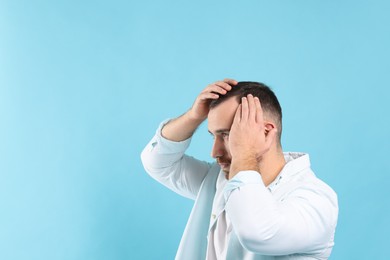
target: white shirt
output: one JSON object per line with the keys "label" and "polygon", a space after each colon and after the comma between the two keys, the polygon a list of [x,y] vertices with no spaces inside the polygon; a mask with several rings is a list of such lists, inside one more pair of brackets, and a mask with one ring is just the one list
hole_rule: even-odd
{"label": "white shirt", "polygon": [[218,174],[220,170],[218,165],[199,161],[184,154],[190,143],[190,139],[182,142],[173,142],[163,138],[160,133],[161,125],[156,134],[144,150],[141,157],[145,168],[151,176],[172,190],[184,196],[196,200],[179,247],[176,259],[234,259],[327,259],[331,252],[333,245],[338,212],[337,197],[333,190],[327,185],[316,177],[310,168],[309,155],[300,153],[285,153],[287,163],[273,183],[266,188],[259,173],[254,171],[242,171],[229,181],[224,180],[224,174]]}
{"label": "white shirt", "polygon": [[230,236],[232,230],[232,226],[229,218],[228,218],[224,209],[226,204],[225,201],[223,190],[228,181],[225,177],[225,174],[221,172],[217,178],[216,187],[216,191],[212,207],[212,212],[209,225],[210,231],[208,238],[208,243],[207,250],[206,259],[210,260],[215,259],[226,259],[227,255],[227,249],[229,244]]}
{"label": "white shirt", "polygon": [[[334,232],[337,221],[337,198],[332,190],[309,171],[310,164],[308,155],[297,153],[285,153],[286,165],[275,179],[266,189],[258,172],[250,171],[242,171],[231,180],[227,181],[221,172],[216,183],[216,193],[213,204],[207,253],[207,260],[220,259],[328,259],[334,244]],[[292,253],[300,247],[302,252],[310,250],[310,244],[305,236],[311,234],[302,232],[307,228],[307,222],[301,221],[303,217],[325,219],[317,228],[312,227],[312,236],[323,233],[322,229],[330,223],[334,223],[328,229],[333,231],[327,242],[322,244],[322,249],[311,249],[315,254]],[[298,215],[289,209],[290,205],[282,205],[289,201],[297,200],[296,194],[307,201],[312,200],[316,208],[329,208],[321,215],[316,215],[304,210],[297,210]],[[250,233],[243,244],[253,246],[250,251],[236,241],[229,241],[233,230],[230,215],[234,218],[241,218],[235,223],[239,224],[239,230]],[[266,196],[267,201],[256,203],[242,199],[245,186],[253,188],[257,191],[263,191],[260,197]],[[272,228],[272,224],[268,222],[274,220],[273,225],[280,229],[272,235],[274,242],[264,245],[258,242],[266,239],[260,237],[266,233],[256,235],[255,228],[263,230]],[[267,256],[254,253],[267,251],[271,254],[284,251],[291,254],[282,256]],[[295,240],[284,239],[290,234],[284,234],[282,228],[284,223],[286,232],[292,232],[296,229]],[[261,207],[274,207],[276,203],[278,210],[284,210],[283,215],[277,212],[262,210]],[[239,201],[233,201],[230,207],[225,208],[227,203],[234,192],[239,196]],[[247,213],[255,215],[253,222],[243,212],[246,207]],[[311,210],[313,210],[311,203],[302,203]],[[256,193],[248,192],[249,198],[254,197]],[[318,198],[319,193],[325,200]],[[287,220],[280,220],[283,216]],[[299,237],[299,233],[304,234]]]}

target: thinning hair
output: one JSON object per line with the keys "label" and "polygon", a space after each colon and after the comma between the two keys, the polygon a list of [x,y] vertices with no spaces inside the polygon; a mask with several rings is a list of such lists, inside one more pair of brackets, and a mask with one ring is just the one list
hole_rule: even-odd
{"label": "thinning hair", "polygon": [[224,95],[219,95],[219,98],[211,101],[209,105],[211,109],[217,106],[221,103],[232,97],[236,97],[238,103],[241,103],[241,98],[251,94],[255,97],[259,98],[262,108],[265,114],[269,119],[273,120],[276,125],[278,132],[279,142],[281,141],[282,125],[282,109],[276,96],[269,86],[265,85],[264,83],[256,82],[243,81],[238,83],[238,84],[231,87],[233,88]]}

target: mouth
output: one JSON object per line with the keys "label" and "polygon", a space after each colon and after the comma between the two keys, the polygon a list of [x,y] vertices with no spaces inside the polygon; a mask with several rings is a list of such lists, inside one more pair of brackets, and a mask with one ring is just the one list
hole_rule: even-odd
{"label": "mouth", "polygon": [[230,163],[217,163],[220,165],[221,169],[228,169],[230,167]]}

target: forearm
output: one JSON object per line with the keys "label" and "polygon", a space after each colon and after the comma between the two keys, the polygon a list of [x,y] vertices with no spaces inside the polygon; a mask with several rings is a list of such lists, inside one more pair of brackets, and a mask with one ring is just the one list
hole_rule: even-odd
{"label": "forearm", "polygon": [[257,159],[253,155],[249,155],[247,156],[243,156],[232,158],[232,161],[230,170],[229,175],[229,179],[232,179],[238,172],[243,171],[251,170],[259,172],[259,163]]}
{"label": "forearm", "polygon": [[164,121],[157,130],[155,135],[141,153],[141,159],[145,169],[149,175],[167,187],[183,196],[193,199],[195,199],[197,193],[203,180],[210,168],[210,165],[206,162],[200,161],[184,154],[190,144],[191,138],[181,142],[177,142],[169,140],[161,136],[161,129],[165,123]]}
{"label": "forearm", "polygon": [[163,128],[161,133],[163,137],[167,139],[172,141],[179,142],[186,140],[192,136],[195,131],[204,120],[205,119],[198,119],[192,116],[189,110],[188,112],[187,112],[181,116],[168,122]]}
{"label": "forearm", "polygon": [[234,229],[243,246],[252,252],[271,255],[280,254],[290,254],[302,252],[315,252],[319,250],[323,250],[323,246],[329,242],[334,229],[334,219],[333,215],[334,209],[325,198],[316,191],[308,187],[298,189],[294,187],[292,192],[286,197],[279,201],[277,201],[264,185],[257,172],[248,171],[239,173],[236,178],[232,179],[225,188],[226,212],[230,219]]}

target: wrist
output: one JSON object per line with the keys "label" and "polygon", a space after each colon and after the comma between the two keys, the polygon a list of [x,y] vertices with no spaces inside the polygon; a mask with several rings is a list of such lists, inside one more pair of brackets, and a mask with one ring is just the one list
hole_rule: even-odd
{"label": "wrist", "polygon": [[232,160],[229,175],[229,179],[233,178],[238,172],[242,171],[251,170],[259,172],[259,167],[257,158],[254,156],[247,156],[245,157],[241,156],[239,157],[233,157]]}
{"label": "wrist", "polygon": [[196,124],[201,124],[205,119],[206,121],[207,115],[205,116],[200,116],[195,113],[191,110],[189,110],[186,114],[187,119]]}

